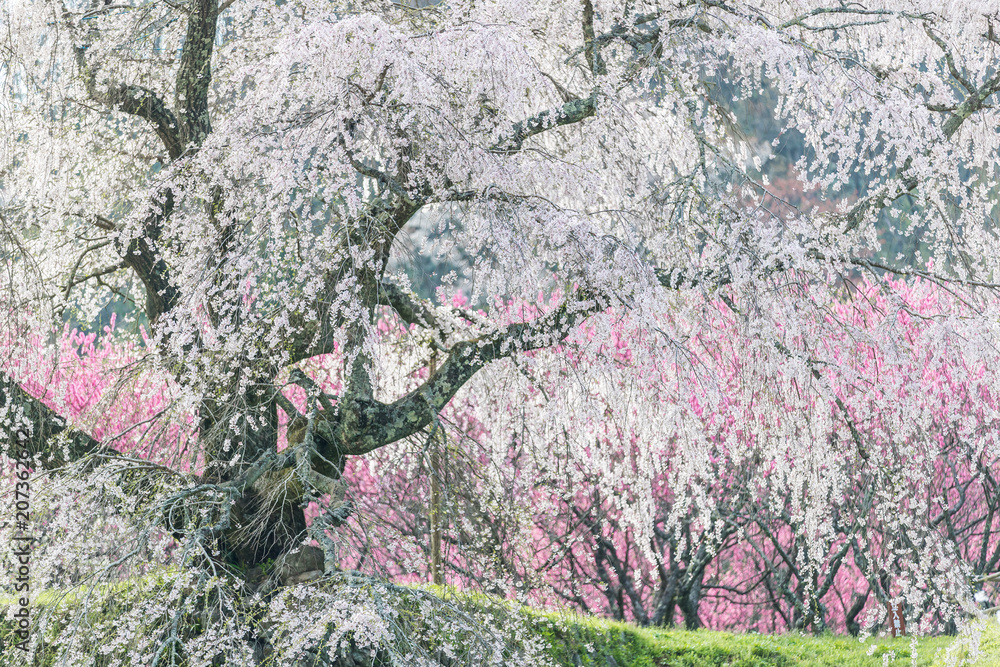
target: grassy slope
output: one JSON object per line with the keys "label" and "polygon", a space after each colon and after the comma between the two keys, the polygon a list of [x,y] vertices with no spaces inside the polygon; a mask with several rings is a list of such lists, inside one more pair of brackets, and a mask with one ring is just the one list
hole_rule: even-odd
{"label": "grassy slope", "polygon": [[[909,638],[872,638],[863,643],[852,637],[834,636],[733,634],[724,632],[642,628],[629,624],[566,612],[548,612],[520,606],[520,614],[537,638],[544,640],[555,664],[566,667],[897,667],[915,664],[922,667],[946,667],[959,661],[948,661],[947,649],[951,647],[950,656],[959,659],[970,657],[965,647],[966,637],[941,637],[919,639],[916,643],[916,662],[912,658],[912,644]],[[975,667],[1000,667],[1000,625],[992,618],[983,626],[979,658],[973,663]],[[426,586],[440,596],[462,604],[467,610],[488,612],[491,606],[477,596]],[[63,596],[47,590],[35,604],[75,606],[79,600],[76,592]],[[100,591],[119,598],[123,584],[99,587]],[[5,644],[10,627],[0,620],[0,644]],[[0,612],[12,601],[8,597],[0,595]]]}
{"label": "grassy slope", "polygon": [[[704,631],[694,632],[640,628],[627,624],[567,614],[538,615],[537,628],[551,646],[551,654],[558,664],[567,666],[620,667],[698,667],[721,666],[744,667],[864,667],[913,665],[910,638],[893,639],[889,638],[871,639],[863,643],[854,638],[829,635],[817,637],[792,634],[775,636]],[[945,665],[944,652],[954,641],[953,636],[919,639],[916,644],[916,664],[925,667]],[[1000,667],[1000,627],[992,622],[981,644],[985,656],[975,663],[975,667]]]}

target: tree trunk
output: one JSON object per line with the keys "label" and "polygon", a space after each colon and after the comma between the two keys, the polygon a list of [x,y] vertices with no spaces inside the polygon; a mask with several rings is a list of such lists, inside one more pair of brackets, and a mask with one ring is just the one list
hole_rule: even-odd
{"label": "tree trunk", "polygon": [[437,449],[437,442],[431,444],[431,481],[430,516],[430,566],[432,583],[436,585],[443,585],[442,558],[441,548],[442,538],[442,507],[439,475],[441,474],[440,455]]}
{"label": "tree trunk", "polygon": [[[444,432],[435,433],[430,444],[430,507],[429,511],[430,529],[430,570],[432,583],[436,585],[443,585],[442,558],[441,550],[442,536],[442,508],[441,485],[440,477],[442,473],[440,445],[444,440]],[[432,356],[429,365],[429,376],[436,372],[436,358]]]}
{"label": "tree trunk", "polygon": [[847,631],[852,635],[856,636],[860,634],[861,628],[860,624],[857,620],[867,601],[870,593],[870,588],[862,595],[855,595],[852,605],[847,612],[845,619]]}
{"label": "tree trunk", "polygon": [[691,583],[684,594],[678,597],[678,604],[684,617],[686,630],[698,630],[702,625],[698,614],[700,603],[700,598],[704,573],[700,570],[695,574],[691,574]]}

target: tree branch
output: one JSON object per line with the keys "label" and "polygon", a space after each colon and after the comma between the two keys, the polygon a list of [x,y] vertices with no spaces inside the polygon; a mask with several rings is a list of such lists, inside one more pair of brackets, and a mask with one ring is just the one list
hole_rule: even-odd
{"label": "tree branch", "polygon": [[179,298],[179,293],[170,281],[169,270],[164,260],[160,257],[151,244],[160,238],[163,221],[169,217],[173,210],[173,194],[168,189],[164,194],[164,199],[158,208],[151,213],[144,222],[142,234],[131,240],[125,248],[119,246],[118,251],[124,262],[135,271],[143,284],[146,292],[146,313],[150,322],[155,322],[158,317],[172,308]]}
{"label": "tree branch", "polygon": [[599,46],[595,41],[594,18],[594,10],[591,0],[583,0],[583,29],[585,49],[588,64],[593,75],[606,74],[606,68],[600,53]]}
{"label": "tree branch", "polygon": [[125,268],[127,264],[123,261],[99,269],[81,277],[77,278],[76,275],[79,265],[79,260],[71,273],[70,279],[64,291],[64,298],[68,298],[73,287],[77,285],[88,281],[95,278],[99,278]]}
{"label": "tree branch", "polygon": [[955,62],[951,51],[943,39],[934,34],[930,26],[926,23],[924,26],[925,32],[932,41],[943,51],[948,69],[951,76],[962,85],[968,94],[973,95],[977,92],[976,87],[959,71]]}
{"label": "tree branch", "polygon": [[[808,30],[816,32],[839,29],[852,26],[863,25],[870,25],[883,22],[893,17],[921,20],[928,20],[932,16],[928,14],[914,14],[903,11],[897,11],[885,9],[877,9],[871,10],[846,6],[839,7],[828,7],[812,9],[777,26],[777,30],[782,30],[795,26]],[[874,17],[874,21],[852,23],[824,26],[811,26],[804,23],[806,19],[823,15],[848,15]]]}
{"label": "tree branch", "polygon": [[[637,16],[634,22],[629,25],[614,24],[609,31],[593,37],[592,41],[595,49],[617,39],[622,40],[634,49],[638,49],[647,44],[654,44],[659,41],[662,32],[659,23],[663,12],[655,12]],[[687,18],[675,19],[665,21],[667,29],[686,28],[693,27],[702,32],[711,34],[712,30],[711,26],[697,12]],[[563,62],[568,63],[581,53],[588,53],[588,65],[590,61],[588,47],[586,40],[586,23],[585,26],[585,46],[574,50]]]}
{"label": "tree branch", "polygon": [[381,281],[379,288],[379,305],[389,306],[408,324],[415,324],[427,328],[431,328],[440,331],[441,326],[430,304],[422,300],[415,298],[403,291],[403,289],[391,282]]}
{"label": "tree branch", "polygon": [[361,455],[416,433],[431,423],[436,415],[471,377],[488,363],[511,355],[519,351],[529,351],[552,345],[562,340],[585,319],[602,308],[597,298],[564,305],[537,320],[510,325],[497,333],[452,345],[445,363],[421,385],[393,403],[387,404],[371,399],[346,398],[339,403],[337,413],[328,415],[323,411],[317,417],[317,433],[327,445],[318,451],[328,460],[336,460],[345,455]]}
{"label": "tree branch", "polygon": [[65,421],[53,410],[26,392],[4,373],[0,372],[0,413],[6,438],[10,446],[17,446],[28,451],[30,455],[41,454],[40,461],[45,469],[55,469],[85,456],[102,450],[100,443],[81,431],[67,427]]}
{"label": "tree branch", "polygon": [[[951,54],[943,40],[934,35],[928,26],[926,33],[944,52],[950,75],[957,80],[968,93],[963,101],[955,109],[931,108],[931,110],[952,111],[942,126],[942,132],[946,140],[950,140],[968,118],[986,106],[986,100],[995,93],[1000,92],[1000,71],[978,88],[962,74],[955,64]],[[855,230],[871,214],[876,214],[898,198],[913,193],[920,184],[914,176],[906,176],[912,162],[908,158],[898,173],[903,176],[901,187],[896,190],[882,188],[858,201],[847,213],[845,231],[849,232]]]}
{"label": "tree branch", "polygon": [[182,153],[182,144],[178,134],[179,125],[175,116],[156,93],[141,86],[126,84],[112,86],[104,95],[98,90],[95,71],[88,66],[85,55],[86,47],[77,47],[76,52],[77,63],[84,80],[84,85],[89,97],[97,102],[124,113],[144,119],[153,125],[154,130],[166,149],[171,159],[178,159]]}
{"label": "tree branch", "polygon": [[547,110],[514,124],[509,135],[501,140],[493,147],[492,151],[500,153],[512,153],[520,151],[525,140],[554,127],[577,123],[596,114],[596,91],[586,98],[572,101],[566,103],[556,110]]}

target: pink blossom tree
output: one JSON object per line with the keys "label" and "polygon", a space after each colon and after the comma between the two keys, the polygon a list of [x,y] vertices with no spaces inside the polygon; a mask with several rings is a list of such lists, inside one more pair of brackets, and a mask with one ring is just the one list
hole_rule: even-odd
{"label": "pink blossom tree", "polygon": [[[448,422],[463,424],[451,432],[465,453],[493,449],[495,458],[475,461],[477,466],[510,473],[496,489],[481,475],[466,473],[459,489],[451,489],[463,514],[452,513],[447,540],[467,549],[445,564],[452,584],[482,583],[482,576],[471,577],[466,560],[470,551],[485,550],[461,524],[473,524],[488,540],[495,581],[504,581],[508,591],[531,591],[530,600],[568,603],[581,609],[644,623],[671,624],[681,614],[686,625],[763,631],[844,629],[859,633],[866,614],[883,609],[910,574],[899,567],[898,554],[936,536],[943,548],[976,556],[961,556],[973,579],[994,569],[993,502],[981,498],[997,468],[995,459],[979,459],[980,475],[969,475],[968,449],[954,446],[957,441],[973,442],[993,430],[992,397],[983,391],[985,366],[959,378],[955,371],[969,362],[959,357],[939,366],[927,366],[923,342],[946,312],[964,310],[962,302],[933,283],[918,280],[914,285],[890,284],[905,300],[893,306],[879,301],[880,283],[860,283],[858,304],[838,306],[839,316],[857,327],[850,337],[827,341],[834,346],[869,338],[888,320],[904,324],[907,346],[896,349],[894,364],[887,369],[866,357],[865,371],[907,378],[922,372],[929,419],[913,436],[913,460],[875,467],[864,456],[828,460],[825,474],[844,477],[844,485],[829,501],[828,525],[809,534],[803,524],[804,498],[790,496],[779,474],[782,462],[738,455],[726,442],[727,431],[745,420],[737,394],[747,363],[740,353],[738,319],[722,299],[709,306],[721,316],[699,343],[697,364],[726,387],[728,399],[714,410],[701,409],[702,387],[688,384],[689,394],[662,394],[663,404],[644,403],[643,420],[688,405],[701,421],[697,431],[710,437],[710,451],[698,478],[678,485],[676,474],[690,462],[691,452],[677,446],[677,433],[669,432],[670,447],[658,451],[660,469],[644,490],[656,505],[643,524],[630,523],[627,486],[604,487],[601,479],[617,472],[592,466],[593,449],[582,459],[572,445],[573,432],[586,431],[613,466],[637,466],[656,441],[628,428],[629,414],[622,415],[620,396],[655,393],[657,386],[676,385],[684,365],[667,366],[634,390],[639,374],[631,374],[604,403],[591,431],[574,416],[574,428],[552,429],[554,417],[525,408],[546,405],[558,394],[567,362],[588,368],[598,362],[572,346],[559,351],[557,367],[528,373],[532,381],[507,404],[508,428],[494,427],[500,396],[484,414],[465,401],[453,402]],[[426,579],[430,548],[428,467],[415,465],[407,483],[395,480],[366,498],[372,516],[391,518],[395,539],[383,540],[383,554],[409,537],[410,574]],[[621,325],[614,334],[614,359],[631,371],[641,340],[631,339],[629,328]],[[840,435],[850,443],[878,443],[884,435],[879,424],[856,423]],[[913,603],[913,616],[939,630],[949,622],[937,607]],[[825,399],[833,416],[853,408],[858,395],[849,391]],[[504,492],[508,509],[531,508],[527,516],[495,510],[478,500]],[[877,497],[881,489],[895,485],[906,479],[906,490],[887,505]],[[783,408],[783,419],[809,419],[817,405]],[[534,443],[531,436],[540,423],[549,429]],[[982,409],[969,414],[970,392]],[[412,453],[427,460],[427,444]],[[765,386],[748,395],[756,402]]]}

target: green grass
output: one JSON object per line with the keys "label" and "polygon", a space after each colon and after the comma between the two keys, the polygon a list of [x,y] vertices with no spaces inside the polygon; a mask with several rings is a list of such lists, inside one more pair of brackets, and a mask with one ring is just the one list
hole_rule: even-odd
{"label": "green grass", "polygon": [[1000,667],[1000,624],[994,619],[989,619],[973,629],[973,633],[982,633],[979,637],[979,655],[974,659],[970,654],[969,645],[970,633],[960,636],[949,648],[947,652],[942,654],[932,667],[946,667],[950,665],[961,664],[963,660],[975,667]]}
{"label": "green grass", "polygon": [[[922,667],[949,667],[960,663],[978,667],[1000,667],[1000,625],[993,618],[981,624],[980,653],[975,662],[970,662],[969,636],[921,638],[916,641],[916,660],[910,638],[871,638],[863,643],[856,638],[831,635],[818,636],[795,634],[775,635],[739,634],[702,630],[693,632],[676,629],[646,628],[569,612],[552,612],[518,606],[517,615],[523,620],[524,636],[510,637],[515,643],[542,640],[552,661],[561,667],[896,667],[915,665]],[[501,601],[438,587],[421,586],[473,613],[503,614]],[[114,615],[118,607],[112,600],[123,602],[133,594],[145,595],[133,582],[95,587],[95,614]],[[66,596],[53,591],[44,593],[35,603],[39,606],[75,607],[82,602],[80,591],[71,591]],[[0,639],[10,629],[0,622]],[[0,609],[12,601],[0,598]]]}
{"label": "green grass", "polygon": [[[910,638],[872,638],[863,643],[856,638],[830,635],[816,636],[794,634],[778,635],[737,634],[702,630],[691,632],[682,630],[641,628],[628,624],[569,614],[539,614],[536,627],[551,647],[550,656],[560,665],[570,666],[615,667],[872,667],[884,665],[913,665]],[[928,667],[935,664],[935,658],[954,642],[954,637],[936,637],[917,640],[917,665]],[[977,662],[976,667],[993,667],[993,663]]]}

